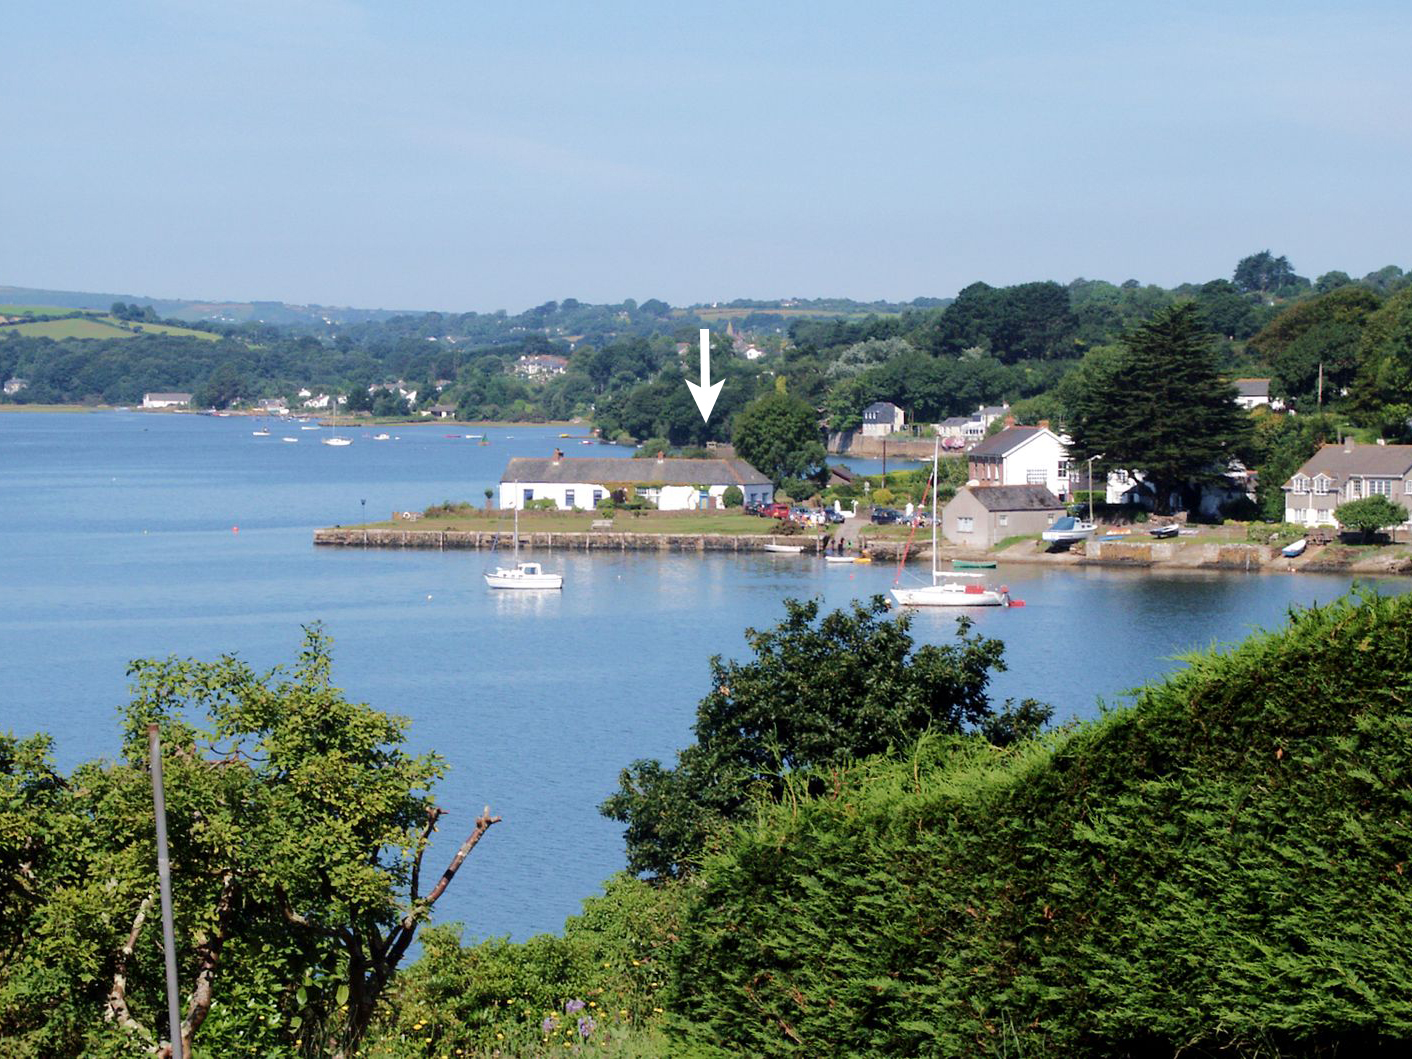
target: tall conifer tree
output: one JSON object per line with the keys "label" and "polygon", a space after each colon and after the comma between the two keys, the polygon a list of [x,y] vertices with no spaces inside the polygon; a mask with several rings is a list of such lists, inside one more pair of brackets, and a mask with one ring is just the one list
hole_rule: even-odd
{"label": "tall conifer tree", "polygon": [[1248,417],[1235,402],[1236,388],[1222,377],[1210,336],[1202,329],[1195,305],[1190,302],[1159,311],[1150,321],[1125,337],[1122,350],[1109,360],[1092,365],[1071,394],[1069,413],[1070,451],[1078,461],[1102,453],[1101,467],[1139,472],[1155,489],[1159,510],[1169,510],[1174,496],[1182,496],[1190,504],[1201,484],[1220,479],[1251,431]]}

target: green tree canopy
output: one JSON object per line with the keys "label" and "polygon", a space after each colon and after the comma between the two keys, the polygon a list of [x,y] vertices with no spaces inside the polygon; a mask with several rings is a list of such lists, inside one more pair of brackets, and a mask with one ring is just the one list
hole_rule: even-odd
{"label": "green tree canopy", "polygon": [[824,471],[826,454],[815,409],[803,400],[785,393],[768,393],[747,405],[735,418],[732,433],[732,441],[739,456],[773,481],[777,487],[785,478],[818,479]]}
{"label": "green tree canopy", "polygon": [[1322,364],[1325,404],[1336,402],[1342,390],[1352,384],[1359,369],[1363,330],[1369,318],[1383,302],[1379,295],[1360,286],[1344,286],[1289,307],[1252,338],[1249,346],[1263,356],[1272,373],[1272,393],[1296,403],[1302,410],[1315,402]]}
{"label": "green tree canopy", "polygon": [[1366,542],[1376,532],[1408,520],[1408,510],[1381,495],[1374,495],[1339,505],[1334,512],[1334,517],[1343,529],[1359,531]]}
{"label": "green tree canopy", "polygon": [[1167,511],[1174,494],[1182,494],[1190,505],[1200,484],[1219,480],[1248,440],[1250,420],[1235,403],[1235,388],[1221,377],[1208,333],[1201,328],[1196,307],[1189,302],[1158,312],[1150,322],[1127,335],[1119,349],[1101,351],[1086,359],[1065,387],[1066,421],[1072,440],[1069,451],[1077,461],[1101,456],[1100,467],[1140,472],[1155,489],[1160,508]]}
{"label": "green tree canopy", "polygon": [[1290,286],[1299,280],[1286,256],[1276,257],[1267,249],[1241,259],[1234,271],[1234,283],[1241,291],[1250,292],[1271,293]]}
{"label": "green tree canopy", "polygon": [[429,886],[421,875],[423,855],[442,812],[427,792],[445,768],[434,755],[411,756],[403,749],[406,721],[348,701],[330,684],[329,640],[312,628],[296,669],[260,675],[232,656],[211,663],[173,659],[133,663],[135,696],[125,710],[121,759],[84,764],[68,779],[55,774],[41,745],[0,740],[0,858],[25,865],[0,885],[5,955],[0,964],[0,1038],[26,1056],[154,1054],[167,1034],[155,890],[152,795],[148,777],[147,725],[159,724],[166,783],[179,971],[185,994],[182,1035],[208,1055],[349,1054],[354,1051],[394,970],[466,856],[496,819],[487,812],[477,820],[446,871]]}
{"label": "green tree canopy", "polygon": [[1367,318],[1360,345],[1360,370],[1351,390],[1352,403],[1362,421],[1379,429],[1385,436],[1400,440],[1412,430],[1412,325],[1412,286],[1393,295],[1376,311]]}
{"label": "green tree canopy", "polygon": [[753,794],[779,793],[784,773],[908,747],[925,731],[956,732],[978,725],[1000,742],[1037,729],[1049,716],[1048,710],[1029,700],[996,713],[985,693],[992,671],[1004,670],[1002,642],[969,634],[970,620],[960,618],[955,644],[915,647],[909,631],[911,616],[889,617],[887,600],[880,596],[821,617],[818,602],[785,601],[785,619],[775,628],[745,633],[754,657],[746,662],[710,660],[712,690],[698,707],[694,743],[680,754],[675,769],[654,760],[639,760],[621,773],[620,788],[601,808],[605,815],[626,824],[629,869],[671,877],[686,872],[724,822],[737,818]]}

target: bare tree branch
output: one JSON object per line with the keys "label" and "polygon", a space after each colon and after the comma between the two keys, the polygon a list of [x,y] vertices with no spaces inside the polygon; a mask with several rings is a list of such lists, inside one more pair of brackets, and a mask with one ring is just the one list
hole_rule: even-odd
{"label": "bare tree branch", "polygon": [[134,1018],[126,1001],[126,971],[153,899],[150,892],[140,904],[127,939],[116,959],[112,986],[108,995],[105,1019],[116,1022],[122,1028],[137,1035],[156,1053],[160,1049],[151,1032]]}
{"label": "bare tree branch", "polygon": [[446,810],[434,806],[427,809],[427,821],[419,837],[412,869],[410,883],[410,900],[414,905],[419,898],[420,874],[423,858],[429,838],[434,831],[437,823],[441,816],[445,814]]}
{"label": "bare tree branch", "polygon": [[190,1055],[192,1039],[209,1012],[212,1003],[214,977],[223,946],[229,934],[234,917],[237,883],[233,871],[227,870],[223,875],[221,892],[216,907],[216,925],[214,931],[196,946],[197,972],[194,988],[187,1002],[188,1012],[180,1027],[184,1055]]}
{"label": "bare tree branch", "polygon": [[436,884],[425,898],[413,904],[394,933],[396,940],[390,947],[388,960],[394,967],[405,953],[413,938],[419,921],[431,909],[455,876],[465,860],[491,826],[502,821],[500,816],[491,816],[487,805],[476,821],[473,831],[463,843]]}

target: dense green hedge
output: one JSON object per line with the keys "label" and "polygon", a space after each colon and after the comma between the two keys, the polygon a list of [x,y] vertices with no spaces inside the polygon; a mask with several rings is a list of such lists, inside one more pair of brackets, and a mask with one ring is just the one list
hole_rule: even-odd
{"label": "dense green hedge", "polygon": [[1197,654],[1181,674],[1141,692],[1132,706],[1035,744],[1004,751],[965,739],[924,741],[909,760],[873,760],[835,776],[825,797],[788,797],[738,833],[733,849],[706,862],[677,947],[671,1001],[680,1053],[726,1056],[1205,1055],[1363,1054],[1412,1042],[1412,893],[1406,873],[1412,854],[1412,597],[1345,603],[1295,614],[1285,630],[1257,636],[1227,654]]}

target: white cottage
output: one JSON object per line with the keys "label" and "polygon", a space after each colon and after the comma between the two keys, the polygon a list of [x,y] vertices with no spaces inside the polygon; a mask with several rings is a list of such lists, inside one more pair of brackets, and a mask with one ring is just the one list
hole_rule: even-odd
{"label": "white cottage", "polygon": [[567,458],[557,451],[553,459],[513,458],[509,463],[500,481],[500,508],[522,507],[530,501],[551,498],[560,509],[590,509],[619,489],[654,503],[659,510],[723,509],[723,495],[729,486],[739,487],[746,503],[770,503],[774,497],[772,481],[740,459],[684,459]]}
{"label": "white cottage", "polygon": [[981,487],[1012,486],[1043,486],[1061,500],[1067,500],[1070,493],[1070,462],[1067,450],[1060,438],[1045,426],[1010,426],[972,448],[968,456],[970,478]]}

